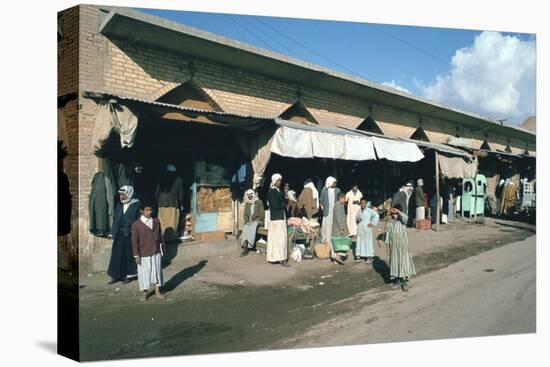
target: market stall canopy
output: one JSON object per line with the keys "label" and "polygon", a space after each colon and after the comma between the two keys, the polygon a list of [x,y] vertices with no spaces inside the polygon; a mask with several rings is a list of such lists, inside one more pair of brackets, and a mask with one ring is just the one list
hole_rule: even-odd
{"label": "market stall canopy", "polygon": [[468,161],[460,157],[450,157],[443,155],[439,155],[439,166],[442,176],[449,178],[474,178],[476,174],[477,170],[477,160]]}
{"label": "market stall canopy", "polygon": [[419,148],[417,143],[409,139],[408,140],[402,139],[390,138],[380,134],[354,129],[343,127],[339,127],[337,128],[350,134],[355,134],[362,135],[371,139],[372,139],[373,143],[378,159],[385,159],[398,162],[415,162],[424,158],[424,155]]}
{"label": "market stall canopy", "polygon": [[373,142],[376,149],[376,153],[379,159],[387,159],[391,161],[404,162],[415,162],[424,158],[423,154],[416,144],[408,142],[374,137],[372,137]]}
{"label": "market stall canopy", "polygon": [[352,132],[354,132],[373,137],[373,138],[388,139],[400,141],[410,143],[422,148],[426,149],[430,149],[448,155],[466,158],[467,159],[473,159],[473,155],[472,155],[465,151],[448,145],[406,138],[399,137],[399,138],[392,139],[380,134],[374,133],[369,131],[365,131],[356,129],[352,129],[345,127],[340,127],[340,129],[346,130]]}
{"label": "market stall canopy", "polygon": [[357,134],[343,131],[337,128],[307,125],[276,119],[276,123],[279,127],[276,131],[270,147],[271,152],[285,157],[300,158],[323,158],[349,160],[372,160],[376,159],[373,142],[371,138]]}
{"label": "market stall canopy", "polygon": [[[302,124],[276,118],[243,115],[219,111],[209,111],[130,97],[119,96],[107,93],[84,92],[84,97],[96,100],[101,110],[97,115],[96,127],[101,128],[102,132],[95,143],[101,142],[108,131],[113,128],[120,133],[124,133],[128,129],[123,126],[128,125],[132,127],[131,132],[132,142],[140,115],[147,114],[157,114],[162,115],[175,112],[180,113],[191,121],[199,121],[201,117],[207,120],[208,124],[239,128],[249,132],[260,132],[271,126],[277,127],[273,136],[270,140],[262,139],[267,145],[268,151],[287,157],[300,158],[323,158],[361,161],[366,160],[385,159],[401,162],[415,162],[425,157],[416,144],[395,139],[373,137],[357,132],[335,127]],[[121,145],[130,147],[132,143],[127,140],[129,134],[121,134]],[[120,124],[121,117],[119,113],[132,117],[127,119],[132,124]]]}
{"label": "market stall canopy", "polygon": [[399,138],[405,141],[413,142],[419,146],[426,149],[430,149],[446,155],[461,157],[471,160],[473,159],[473,156],[467,152],[463,150],[452,147],[447,145],[436,143],[421,141],[409,139]]}

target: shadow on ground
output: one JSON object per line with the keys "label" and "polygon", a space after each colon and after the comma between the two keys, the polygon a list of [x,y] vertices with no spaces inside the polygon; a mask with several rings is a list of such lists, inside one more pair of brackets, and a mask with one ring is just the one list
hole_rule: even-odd
{"label": "shadow on ground", "polygon": [[195,265],[185,268],[179,272],[174,275],[171,279],[166,282],[163,288],[165,292],[171,292],[176,288],[182,283],[189,278],[192,277],[204,268],[209,260],[202,260]]}
{"label": "shadow on ground", "polygon": [[374,256],[372,265],[375,272],[381,276],[385,284],[387,284],[391,283],[390,274],[390,269],[386,262],[379,257],[378,256]]}

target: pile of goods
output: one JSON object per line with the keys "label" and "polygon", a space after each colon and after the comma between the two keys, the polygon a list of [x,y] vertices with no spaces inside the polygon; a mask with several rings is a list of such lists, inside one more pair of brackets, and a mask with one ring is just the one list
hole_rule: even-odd
{"label": "pile of goods", "polygon": [[197,193],[197,207],[199,213],[211,212],[230,211],[232,210],[232,198],[230,188],[226,187],[215,188],[211,187],[199,187]]}

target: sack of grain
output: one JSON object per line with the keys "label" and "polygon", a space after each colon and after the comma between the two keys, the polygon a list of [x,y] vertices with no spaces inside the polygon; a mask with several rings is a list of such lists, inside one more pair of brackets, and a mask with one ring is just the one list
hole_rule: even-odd
{"label": "sack of grain", "polygon": [[322,259],[328,259],[330,256],[330,244],[326,243],[322,243],[314,245],[314,251],[317,258]]}

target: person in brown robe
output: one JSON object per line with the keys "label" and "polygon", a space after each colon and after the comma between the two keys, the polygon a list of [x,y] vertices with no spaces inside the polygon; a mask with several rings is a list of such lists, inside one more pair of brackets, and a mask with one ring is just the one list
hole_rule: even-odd
{"label": "person in brown robe", "polygon": [[298,207],[299,209],[303,208],[309,221],[311,220],[315,214],[317,214],[319,207],[319,197],[318,192],[315,186],[311,180],[305,180],[304,187],[298,198]]}

